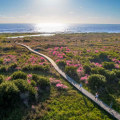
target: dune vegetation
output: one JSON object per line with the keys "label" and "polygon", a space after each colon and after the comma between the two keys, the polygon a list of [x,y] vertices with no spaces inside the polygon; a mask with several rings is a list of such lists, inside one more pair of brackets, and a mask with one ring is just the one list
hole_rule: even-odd
{"label": "dune vegetation", "polygon": [[96,33],[82,33],[80,34],[57,34],[53,36],[27,37],[23,38],[7,39],[6,36],[16,36],[16,34],[0,34],[0,99],[0,119],[3,120],[89,120],[113,120],[113,118],[102,109],[95,104],[79,92],[57,73],[49,62],[45,58],[35,55],[29,51],[22,47],[15,44],[15,41],[22,43],[29,46],[33,49],[48,56],[53,59],[62,70],[79,83],[82,83],[84,88],[95,95],[97,91],[99,94],[99,98],[107,104],[113,103],[112,108],[119,112],[120,112],[120,34]]}

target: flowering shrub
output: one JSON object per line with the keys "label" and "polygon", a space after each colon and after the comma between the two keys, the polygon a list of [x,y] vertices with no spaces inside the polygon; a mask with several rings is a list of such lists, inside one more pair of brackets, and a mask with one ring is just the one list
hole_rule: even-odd
{"label": "flowering shrub", "polygon": [[56,88],[59,89],[67,89],[68,87],[66,85],[58,83],[57,85],[56,83]]}
{"label": "flowering shrub", "polygon": [[51,84],[55,85],[59,83],[61,83],[61,81],[59,80],[54,79],[56,78],[51,78],[49,79]]}
{"label": "flowering shrub", "polygon": [[11,77],[7,77],[6,80],[7,81],[11,80]]}
{"label": "flowering shrub", "polygon": [[10,64],[11,63],[16,63],[17,61],[17,60],[16,56],[12,55],[6,55],[4,56],[3,57],[3,64],[6,65]]}
{"label": "flowering shrub", "polygon": [[49,79],[51,84],[54,85],[55,85],[55,87],[59,90],[63,90],[68,88],[66,85],[62,84],[63,83],[59,80],[54,79],[56,78],[51,78]]}
{"label": "flowering shrub", "polygon": [[102,64],[98,63],[95,63],[93,62],[94,65],[98,67],[102,67]]}

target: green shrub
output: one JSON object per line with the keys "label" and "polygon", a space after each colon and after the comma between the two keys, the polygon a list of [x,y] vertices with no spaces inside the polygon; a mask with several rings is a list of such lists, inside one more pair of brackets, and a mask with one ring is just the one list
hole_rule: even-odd
{"label": "green shrub", "polygon": [[44,68],[44,72],[48,72],[50,69],[51,68],[47,65],[45,65]]}
{"label": "green shrub", "polygon": [[39,76],[35,74],[32,75],[32,80],[36,81],[36,83],[39,79]]}
{"label": "green shrub", "polygon": [[7,71],[6,67],[2,66],[0,69],[0,72],[3,73],[7,72]]}
{"label": "green shrub", "polygon": [[15,72],[14,72],[11,77],[13,80],[18,79],[25,79],[23,80],[27,79],[27,75],[23,72],[19,71]]}
{"label": "green shrub", "polygon": [[0,59],[0,64],[3,64],[3,59]]}
{"label": "green shrub", "polygon": [[91,67],[88,65],[84,65],[83,68],[84,68],[84,72],[87,74],[90,74],[91,70]]}
{"label": "green shrub", "polygon": [[104,68],[108,69],[112,69],[116,67],[115,66],[113,62],[105,62],[102,64]]}
{"label": "green shrub", "polygon": [[3,75],[0,75],[0,85],[4,80],[4,79]]}
{"label": "green shrub", "polygon": [[107,58],[107,53],[103,52],[99,54],[99,58],[102,59],[107,59],[108,57]]}
{"label": "green shrub", "polygon": [[0,84],[0,106],[5,107],[9,108],[7,107],[11,106],[10,107],[14,105],[16,104],[14,103],[17,103],[19,99],[19,90],[15,84],[11,82],[2,82],[4,83]]}
{"label": "green shrub", "polygon": [[106,70],[106,78],[108,82],[114,82],[116,79],[116,73],[114,71],[110,71]]}
{"label": "green shrub", "polygon": [[106,70],[104,68],[100,67],[94,67],[96,68],[92,68],[91,73],[94,74],[100,74],[104,76],[106,76]]}
{"label": "green shrub", "polygon": [[115,70],[112,70],[116,73],[116,77],[120,78],[120,70],[113,69]]}
{"label": "green shrub", "polygon": [[97,88],[98,90],[102,85],[103,87],[106,81],[106,79],[103,75],[97,74],[92,74],[88,79],[88,84],[90,88],[95,89]]}
{"label": "green shrub", "polygon": [[50,82],[49,79],[48,79],[45,77],[40,77],[37,84],[38,84],[40,88],[44,89],[45,88],[48,86],[50,86]]}
{"label": "green shrub", "polygon": [[21,69],[24,71],[32,71],[33,69],[31,65],[26,65],[28,66],[25,66]]}
{"label": "green shrub", "polygon": [[73,66],[66,66],[65,69],[66,75],[67,73],[70,77],[77,78],[78,77],[77,72],[77,68]]}
{"label": "green shrub", "polygon": [[23,92],[29,91],[29,92],[33,92],[34,95],[35,91],[31,91],[32,90],[32,86],[26,81],[22,79],[18,79],[13,81],[18,88],[19,88],[20,92],[25,93]]}
{"label": "green shrub", "polygon": [[34,87],[37,85],[35,81],[33,80],[31,80],[31,85]]}
{"label": "green shrub", "polygon": [[66,62],[63,60],[56,63],[58,64],[56,65],[64,67],[66,66]]}
{"label": "green shrub", "polygon": [[40,71],[44,72],[44,66],[40,65],[34,65],[33,68],[34,71]]}
{"label": "green shrub", "polygon": [[26,81],[21,79],[17,79],[19,80],[15,80],[13,81],[16,86],[17,86],[21,93],[29,92],[29,96],[33,101],[35,99],[35,95],[37,91],[36,90],[35,88]]}
{"label": "green shrub", "polygon": [[14,71],[17,66],[17,64],[15,63],[13,64],[8,67],[8,71]]}

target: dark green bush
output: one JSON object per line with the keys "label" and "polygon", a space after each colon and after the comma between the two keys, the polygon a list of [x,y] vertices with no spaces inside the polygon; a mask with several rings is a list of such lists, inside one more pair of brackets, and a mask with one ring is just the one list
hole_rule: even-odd
{"label": "dark green bush", "polygon": [[86,64],[86,65],[83,66],[84,70],[84,71],[86,74],[90,74],[91,71],[91,67],[90,66]]}
{"label": "dark green bush", "polygon": [[44,68],[44,72],[48,72],[50,69],[51,68],[47,65],[45,65]]}
{"label": "dark green bush", "polygon": [[4,80],[4,79],[3,75],[0,75],[0,85]]}
{"label": "dark green bush", "polygon": [[17,103],[19,99],[19,90],[15,84],[11,82],[2,82],[4,83],[0,84],[0,106],[9,108],[9,106],[12,106],[16,104],[14,103]]}
{"label": "dark green bush", "polygon": [[107,59],[108,57],[107,58],[107,53],[103,52],[99,54],[99,58],[102,59]]}
{"label": "dark green bush", "polygon": [[44,89],[48,86],[50,86],[50,82],[49,79],[48,79],[45,77],[39,77],[39,79],[37,83],[40,88]]}
{"label": "dark green bush", "polygon": [[13,80],[18,79],[25,79],[23,80],[27,79],[27,75],[23,72],[19,71],[15,72],[14,72],[11,77]]}
{"label": "dark green bush", "polygon": [[107,81],[111,83],[115,81],[117,76],[116,77],[116,73],[114,71],[110,71],[106,70],[106,77]]}
{"label": "dark green bush", "polygon": [[96,68],[92,68],[91,73],[94,74],[100,74],[104,76],[106,76],[106,70],[104,68],[100,67],[94,67]]}
{"label": "dark green bush", "polygon": [[0,72],[3,73],[7,72],[7,71],[6,67],[2,66],[0,69]]}
{"label": "dark green bush", "polygon": [[48,72],[49,70],[49,66],[48,65],[42,66],[44,65],[34,65],[33,68],[34,72],[35,71]]}
{"label": "dark green bush", "polygon": [[8,67],[8,71],[14,71],[17,66],[17,64],[15,63],[13,64]]}
{"label": "dark green bush", "polygon": [[40,65],[34,65],[33,68],[34,71],[40,71],[44,72],[44,66]]}
{"label": "dark green bush", "polygon": [[78,77],[77,72],[77,68],[73,66],[66,66],[65,69],[66,74],[67,74],[71,77],[75,78]]}
{"label": "dark green bush", "polygon": [[35,74],[32,75],[32,80],[36,81],[36,83],[39,79],[39,76]]}
{"label": "dark green bush", "polygon": [[21,69],[24,71],[32,71],[33,69],[31,65],[26,65],[28,66],[25,66]]}
{"label": "dark green bush", "polygon": [[3,59],[0,59],[0,64],[3,64]]}
{"label": "dark green bush", "polygon": [[62,61],[57,62],[57,65],[60,66],[65,67],[66,63],[63,59]]}
{"label": "dark green bush", "polygon": [[95,89],[96,91],[96,87],[98,90],[100,87],[105,85],[106,79],[103,75],[97,74],[92,74],[88,79],[88,84],[91,89]]}
{"label": "dark green bush", "polygon": [[36,83],[34,80],[31,80],[31,85],[34,87],[36,87],[37,84]]}
{"label": "dark green bush", "polygon": [[26,81],[22,79],[18,79],[13,81],[20,91],[20,92],[24,93],[24,92],[28,91],[32,94],[35,94],[35,90],[33,90],[33,87]]}
{"label": "dark green bush", "polygon": [[116,77],[120,78],[120,70],[113,69],[115,70],[112,70],[116,73]]}
{"label": "dark green bush", "polygon": [[114,63],[112,62],[105,62],[102,64],[104,68],[109,69],[114,69],[115,67]]}
{"label": "dark green bush", "polygon": [[20,91],[20,93],[22,93],[29,92],[29,96],[31,100],[30,101],[36,100],[35,99],[35,95],[37,92],[35,88],[26,81],[21,79],[17,79],[19,80],[15,80],[13,81],[16,86],[17,86]]}

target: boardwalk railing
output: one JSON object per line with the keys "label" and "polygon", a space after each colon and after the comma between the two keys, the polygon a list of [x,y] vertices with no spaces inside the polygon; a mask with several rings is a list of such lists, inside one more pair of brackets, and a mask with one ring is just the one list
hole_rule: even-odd
{"label": "boardwalk railing", "polygon": [[76,81],[71,78],[60,69],[57,65],[51,58],[47,56],[32,49],[28,46],[20,43],[15,43],[22,46],[26,48],[30,51],[34,53],[35,54],[36,54],[45,58],[51,63],[58,73],[62,76],[70,83],[76,88],[83,94],[86,96],[99,106],[115,118],[119,120],[120,120],[120,113],[119,113],[113,109],[112,109],[106,104],[102,101],[100,99],[96,100],[94,95],[89,92],[83,88],[81,90],[79,86],[79,85]]}

